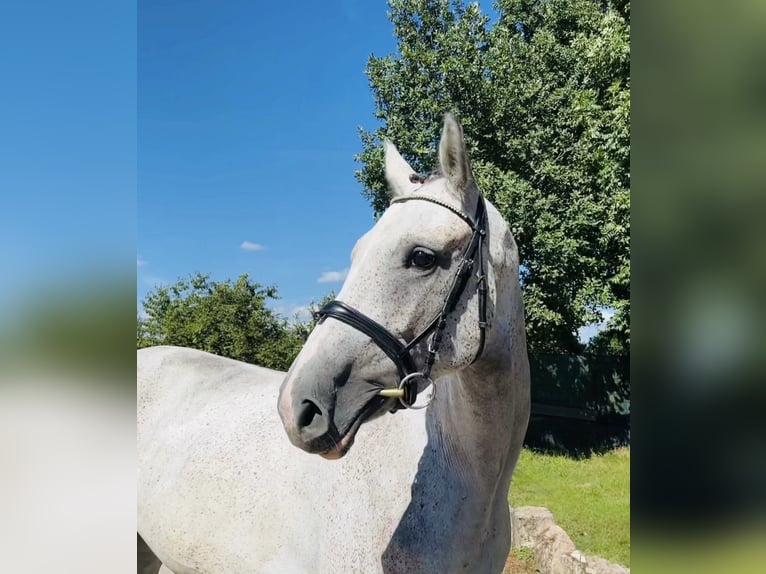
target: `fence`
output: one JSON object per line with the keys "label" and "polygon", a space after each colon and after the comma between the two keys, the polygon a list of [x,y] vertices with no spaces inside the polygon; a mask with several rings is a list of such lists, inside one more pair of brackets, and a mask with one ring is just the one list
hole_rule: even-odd
{"label": "fence", "polygon": [[528,446],[570,453],[600,451],[629,442],[630,385],[629,357],[583,355],[551,355],[537,354],[530,356],[532,414],[526,441]]}

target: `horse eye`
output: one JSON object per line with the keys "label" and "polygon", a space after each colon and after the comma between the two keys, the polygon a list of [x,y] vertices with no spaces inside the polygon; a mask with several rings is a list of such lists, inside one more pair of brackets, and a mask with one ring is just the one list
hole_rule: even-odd
{"label": "horse eye", "polygon": [[434,266],[436,259],[435,253],[423,247],[417,247],[411,252],[410,261],[411,265],[423,269],[429,269]]}

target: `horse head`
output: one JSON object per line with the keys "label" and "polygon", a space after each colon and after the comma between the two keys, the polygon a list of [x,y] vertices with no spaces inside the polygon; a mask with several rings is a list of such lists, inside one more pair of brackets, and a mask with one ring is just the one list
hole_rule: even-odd
{"label": "horse head", "polygon": [[460,123],[450,114],[446,114],[439,146],[439,170],[427,178],[418,177],[391,142],[385,141],[385,173],[392,203],[370,230],[358,240],[352,252],[350,270],[337,299],[320,311],[320,319],[289,371],[280,389],[278,409],[285,429],[292,443],[305,451],[339,459],[348,451],[361,424],[397,408],[412,406],[416,395],[442,376],[467,367],[482,354],[488,313],[492,316],[496,277],[493,268],[486,268],[488,223],[485,203],[474,181]]}

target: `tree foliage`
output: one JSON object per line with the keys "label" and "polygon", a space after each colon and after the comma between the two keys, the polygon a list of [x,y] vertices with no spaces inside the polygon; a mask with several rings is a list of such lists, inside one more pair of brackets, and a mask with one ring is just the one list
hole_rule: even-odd
{"label": "tree foliage", "polygon": [[442,113],[453,109],[462,119],[478,185],[508,221],[519,246],[529,348],[537,352],[581,352],[577,330],[601,319],[599,310],[611,306],[616,312],[608,327],[611,353],[629,351],[629,219],[630,3],[616,0],[501,0],[495,5],[500,17],[492,26],[477,5],[445,0],[391,0],[389,16],[398,40],[398,54],[368,59],[367,71],[381,127],[373,131],[360,130],[362,150],[357,158],[363,165],[356,175],[377,214],[387,206],[381,142],[384,136],[392,140],[415,169],[426,171],[434,162]]}
{"label": "tree foliage", "polygon": [[157,287],[148,294],[143,303],[145,316],[138,320],[137,348],[163,344],[184,346],[279,370],[287,370],[313,327],[313,321],[289,323],[266,306],[267,301],[278,298],[275,287],[263,287],[244,274],[235,281],[214,282],[206,275],[197,273],[168,286]]}

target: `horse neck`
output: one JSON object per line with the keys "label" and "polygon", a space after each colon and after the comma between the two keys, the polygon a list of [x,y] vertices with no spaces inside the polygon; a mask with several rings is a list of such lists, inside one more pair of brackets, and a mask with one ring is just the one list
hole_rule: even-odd
{"label": "horse neck", "polygon": [[454,465],[491,489],[506,489],[526,431],[529,413],[529,373],[520,290],[517,283],[509,280],[497,295],[507,304],[496,309],[504,318],[497,317],[494,325],[489,332],[482,357],[474,364],[436,382],[437,399],[433,405],[433,420],[428,433],[442,445],[445,453],[445,464]]}
{"label": "horse neck", "polygon": [[503,377],[501,372],[488,372],[478,369],[468,369],[436,382],[438,399],[432,404],[434,417],[429,432],[444,449],[446,465],[455,467],[462,473],[472,475],[473,480],[485,482],[488,487],[495,483],[502,473],[508,449],[502,438],[510,436],[512,425],[512,410],[506,397],[495,395],[491,391]]}

